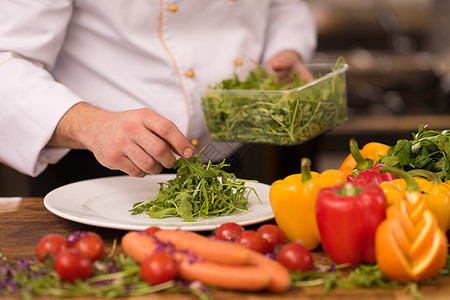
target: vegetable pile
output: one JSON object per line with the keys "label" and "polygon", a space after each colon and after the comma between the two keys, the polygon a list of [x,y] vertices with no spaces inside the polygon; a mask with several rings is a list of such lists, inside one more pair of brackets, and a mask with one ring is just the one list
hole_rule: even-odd
{"label": "vegetable pile", "polygon": [[[251,72],[244,81],[240,81],[237,75],[230,79],[225,80],[206,90],[205,95],[202,99],[202,105],[206,123],[212,138],[221,141],[236,141],[290,145],[302,143],[344,121],[346,117],[346,110],[347,106],[345,77],[341,74],[335,74],[329,78],[319,80],[314,84],[305,88],[301,87],[307,83],[299,81],[300,75],[296,74],[281,83],[277,83],[275,77],[267,73],[261,65],[257,70]],[[345,64],[344,59],[339,59],[331,72],[338,72],[344,68]],[[321,73],[316,78],[320,79]]]}
{"label": "vegetable pile", "polygon": [[199,157],[200,153],[190,158],[179,158],[173,167],[178,170],[175,178],[165,183],[160,183],[159,193],[155,196],[150,198],[146,201],[135,203],[130,211],[133,214],[145,213],[154,218],[163,218],[169,216],[177,216],[188,222],[194,221],[201,217],[206,218],[213,216],[221,216],[226,215],[236,210],[247,211],[248,196],[251,191],[260,199],[254,188],[244,185],[248,180],[237,179],[233,173],[229,173],[222,169],[226,166],[225,160],[218,164],[209,163],[204,165]]}
{"label": "vegetable pile", "polygon": [[[34,295],[61,297],[94,296],[111,298],[148,294],[161,291],[170,292],[187,292],[197,295],[203,299],[209,299],[212,288],[221,288],[245,291],[255,291],[266,290],[277,293],[287,290],[291,285],[291,278],[288,269],[307,271],[313,269],[313,260],[310,252],[299,243],[286,243],[284,234],[276,225],[266,224],[259,227],[257,231],[247,230],[235,223],[224,223],[209,237],[192,232],[176,230],[165,230],[153,226],[142,231],[132,231],[125,233],[121,240],[122,253],[117,254],[114,245],[109,256],[104,253],[104,241],[94,232],[77,231],[70,235],[68,239],[58,234],[50,233],[41,238],[36,247],[36,259],[27,261],[23,259],[9,259],[0,255],[0,295],[17,295],[30,300]],[[280,247],[280,253],[276,254]]]}
{"label": "vegetable pile", "polygon": [[[313,250],[320,242],[324,251],[333,262],[352,268],[365,264],[376,264],[382,275],[398,283],[423,282],[436,276],[445,269],[448,258],[448,240],[446,233],[450,228],[450,182],[447,175],[450,164],[449,155],[450,147],[448,130],[426,130],[426,126],[420,126],[418,134],[413,134],[414,141],[399,140],[394,147],[375,142],[368,143],[360,150],[355,139],[350,139],[350,153],[343,162],[338,170],[326,170],[347,181],[332,184],[324,179],[321,183],[319,177],[312,177],[309,168],[303,167],[307,159],[302,159],[302,174],[291,175],[272,184],[270,192],[270,199],[276,220],[280,227],[292,237],[304,240],[309,250]],[[286,208],[292,206],[297,211],[309,212],[309,221],[304,217],[300,217]],[[297,192],[304,185],[309,193]],[[309,244],[312,235],[318,242]],[[314,193],[314,187],[320,191]],[[310,218],[313,213],[316,218]]]}
{"label": "vegetable pile", "polygon": [[131,258],[122,254],[114,255],[114,249],[109,256],[104,253],[104,243],[101,237],[93,232],[77,231],[70,235],[67,239],[60,234],[50,233],[41,238],[36,247],[36,260],[26,260],[21,258],[11,259],[0,255],[0,296],[9,295],[19,295],[24,299],[30,299],[39,295],[58,297],[95,296],[107,298],[149,294],[174,287],[174,282],[165,282],[164,284],[152,286],[141,280],[139,265]]}
{"label": "vegetable pile", "polygon": [[[371,142],[360,150],[355,140],[350,140],[350,157],[346,157],[339,170],[326,170],[320,174],[310,170],[311,160],[304,158],[301,163],[301,174],[293,174],[272,184],[269,195],[277,224],[268,223],[249,229],[235,223],[223,223],[209,236],[187,231],[162,229],[155,227],[125,233],[120,242],[122,252],[116,253],[115,245],[109,255],[105,255],[103,240],[93,232],[75,232],[67,238],[50,232],[36,245],[36,260],[9,259],[0,255],[0,295],[19,295],[27,300],[36,295],[63,297],[78,296],[123,297],[161,292],[183,292],[192,293],[202,299],[212,299],[214,289],[254,292],[284,293],[294,286],[323,286],[325,294],[337,287],[378,287],[385,288],[406,287],[414,298],[421,299],[419,286],[442,276],[450,276],[450,259],[447,236],[450,228],[450,181],[442,182],[442,170],[435,169],[441,165],[439,155],[447,155],[448,147],[432,152],[428,142],[419,143],[413,152],[422,154],[421,159],[409,157],[411,161],[425,161],[425,156],[433,159],[419,169],[410,164],[403,169],[389,164],[397,164],[392,154],[395,147]],[[192,177],[190,166],[203,176],[211,170],[198,170],[183,160],[180,175]],[[436,131],[428,133],[422,125],[419,130],[421,137],[435,136]],[[437,132],[446,136],[447,130]],[[315,252],[320,244],[323,250]],[[193,190],[201,193],[201,187]]]}
{"label": "vegetable pile", "polygon": [[[159,292],[168,293],[177,292],[190,293],[202,299],[213,299],[213,292],[218,288],[255,292],[266,290],[279,294],[294,286],[324,286],[324,294],[337,287],[351,288],[358,287],[370,287],[393,288],[403,284],[385,276],[377,265],[360,264],[350,269],[348,264],[335,264],[326,257],[312,252],[305,247],[301,241],[288,241],[282,230],[276,224],[264,224],[255,229],[247,229],[235,223],[224,223],[208,237],[192,232],[173,230],[165,230],[155,227],[151,227],[143,231],[132,231],[125,234],[121,241],[122,252],[117,253],[115,245],[109,254],[104,253],[97,259],[89,258],[88,253],[97,253],[103,245],[103,240],[92,232],[76,232],[67,239],[59,235],[51,233],[43,237],[36,247],[36,260],[9,259],[0,255],[0,296],[19,295],[25,299],[31,299],[35,296],[68,297],[91,296],[110,298],[144,295]],[[66,255],[67,248],[79,257],[62,269],[56,268],[57,260]],[[450,256],[447,256],[447,263],[436,276],[450,276]],[[85,267],[85,259],[90,260],[90,276],[74,271]],[[73,235],[78,237],[87,253],[76,249],[73,242]],[[413,295],[420,297],[416,283],[405,284]]]}

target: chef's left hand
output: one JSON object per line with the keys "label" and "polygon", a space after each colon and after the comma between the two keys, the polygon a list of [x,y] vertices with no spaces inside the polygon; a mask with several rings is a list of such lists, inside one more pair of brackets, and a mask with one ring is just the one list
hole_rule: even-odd
{"label": "chef's left hand", "polygon": [[285,50],[275,55],[268,61],[267,68],[268,72],[277,76],[279,82],[280,81],[296,73],[296,72],[300,72],[301,79],[308,82],[313,80],[313,76],[306,66],[304,65],[300,56],[297,52],[289,50]]}

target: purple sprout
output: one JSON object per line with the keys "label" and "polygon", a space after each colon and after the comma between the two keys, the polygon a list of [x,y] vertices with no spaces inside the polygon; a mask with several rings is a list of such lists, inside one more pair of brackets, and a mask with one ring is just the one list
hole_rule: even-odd
{"label": "purple sprout", "polygon": [[85,231],[75,231],[69,236],[67,242],[68,240],[69,245],[71,245],[79,241],[83,238],[87,236],[87,232]]}

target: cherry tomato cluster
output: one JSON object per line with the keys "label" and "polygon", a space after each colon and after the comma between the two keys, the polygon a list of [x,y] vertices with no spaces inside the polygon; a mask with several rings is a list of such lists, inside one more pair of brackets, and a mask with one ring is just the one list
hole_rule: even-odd
{"label": "cherry tomato cluster", "polygon": [[55,233],[48,234],[41,238],[36,247],[36,258],[42,262],[48,259],[52,259],[53,263],[53,267],[60,277],[62,281],[73,282],[77,279],[83,280],[89,277],[93,271],[93,262],[101,258],[104,254],[104,243],[101,237],[96,233],[89,231],[76,231],[70,235],[67,239],[62,235]]}
{"label": "cherry tomato cluster", "polygon": [[313,257],[308,249],[300,242],[292,242],[286,243],[286,239],[284,233],[277,225],[271,224],[265,224],[259,227],[255,230],[246,230],[245,228],[238,224],[230,222],[231,223],[225,223],[218,227],[214,234],[216,239],[231,241],[240,244],[263,254],[274,254],[277,260],[290,270],[305,272],[313,269],[314,265]]}

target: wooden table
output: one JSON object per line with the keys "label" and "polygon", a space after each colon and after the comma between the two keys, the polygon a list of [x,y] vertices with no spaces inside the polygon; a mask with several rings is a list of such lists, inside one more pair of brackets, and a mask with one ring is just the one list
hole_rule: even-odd
{"label": "wooden table", "polygon": [[[125,231],[116,230],[93,227],[66,220],[54,215],[45,209],[42,202],[43,198],[0,198],[0,253],[10,258],[21,257],[30,258],[34,257],[35,247],[41,237],[48,233],[55,232],[66,236],[77,230],[88,230],[97,232],[105,241],[107,250],[111,249],[112,243],[114,239],[120,240]],[[310,299],[314,298],[339,299],[412,299],[405,289],[401,288],[392,290],[382,289],[353,289],[349,290],[341,289],[334,290],[325,297],[321,296],[323,290],[322,287],[314,287],[305,288],[295,287],[285,294],[241,293],[221,291],[214,294],[215,299],[250,299],[254,300],[263,299]],[[450,299],[450,277],[445,277],[431,282],[421,287],[420,291],[426,299]],[[183,294],[177,295],[160,293],[148,296],[144,299],[198,299],[194,296]],[[4,297],[0,299],[15,299],[11,297]],[[133,299],[140,299],[145,297],[133,297]]]}

